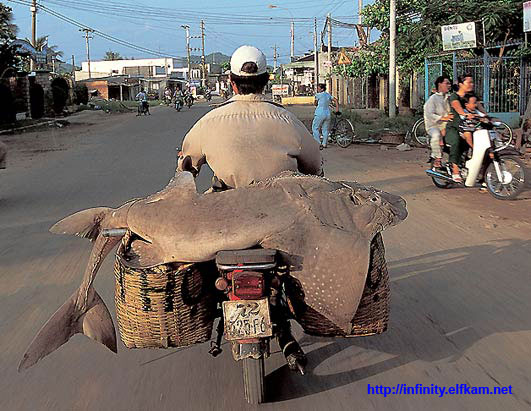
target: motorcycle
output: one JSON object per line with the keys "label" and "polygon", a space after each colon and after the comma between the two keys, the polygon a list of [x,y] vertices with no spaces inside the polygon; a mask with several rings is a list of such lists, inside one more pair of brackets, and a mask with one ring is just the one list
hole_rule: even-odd
{"label": "motorcycle", "polygon": [[194,98],[193,95],[189,94],[187,94],[184,99],[186,101],[184,101],[188,108],[191,108],[194,102]]}
{"label": "motorcycle", "polygon": [[[215,357],[221,353],[221,341],[223,336],[231,343],[233,359],[242,362],[245,399],[251,404],[263,403],[265,397],[264,376],[264,360],[270,356],[270,342],[272,338],[282,339],[287,327],[289,334],[288,309],[282,285],[282,277],[276,250],[264,249],[248,249],[244,250],[218,252],[215,259],[219,274],[215,282],[215,288],[222,293],[220,319],[217,329],[217,338],[212,343],[209,353]],[[304,375],[305,355],[286,357],[291,370],[297,370]],[[289,343],[284,346],[284,355],[288,349]]]}
{"label": "motorcycle", "polygon": [[178,112],[181,111],[182,108],[184,104],[183,99],[183,98],[179,96],[175,98],[175,108]]}
{"label": "motorcycle", "polygon": [[[501,200],[511,200],[517,197],[525,187],[525,165],[519,157],[519,153],[514,147],[504,143],[501,137],[495,130],[496,122],[478,122],[473,133],[473,149],[469,149],[463,156],[461,171],[465,187],[475,187],[477,182],[486,187],[489,193],[494,197]],[[437,188],[450,188],[456,185],[462,185],[453,180],[451,165],[444,161],[441,168],[434,168],[432,159],[432,168],[425,171]],[[445,146],[443,151],[449,154],[449,147]]]}
{"label": "motorcycle", "polygon": [[146,101],[140,101],[138,105],[138,111],[137,116],[139,116],[143,114],[146,115],[150,115],[149,108],[149,103]]}

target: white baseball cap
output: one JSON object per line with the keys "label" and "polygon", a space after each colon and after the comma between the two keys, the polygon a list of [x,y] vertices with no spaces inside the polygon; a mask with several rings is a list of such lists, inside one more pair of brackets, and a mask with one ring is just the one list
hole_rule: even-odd
{"label": "white baseball cap", "polygon": [[[257,48],[252,46],[245,45],[238,48],[233,54],[231,58],[230,65],[232,73],[238,76],[255,76],[263,74],[267,72],[267,63],[266,58],[263,52]],[[258,69],[256,73],[248,73],[241,70],[244,64],[251,62],[257,65]]]}

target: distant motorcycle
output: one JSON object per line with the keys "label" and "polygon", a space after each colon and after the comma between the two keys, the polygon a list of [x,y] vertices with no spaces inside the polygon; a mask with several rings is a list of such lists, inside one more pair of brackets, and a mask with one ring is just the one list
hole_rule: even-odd
{"label": "distant motorcycle", "polygon": [[192,94],[187,94],[184,99],[186,101],[184,101],[188,108],[191,108],[194,102],[194,98]]}
{"label": "distant motorcycle", "polygon": [[142,114],[146,115],[150,115],[149,108],[149,103],[146,101],[140,101],[138,105],[138,111],[137,116],[141,116]]}
{"label": "distant motorcycle", "polygon": [[179,113],[184,105],[183,98],[179,96],[175,98],[175,108]]}

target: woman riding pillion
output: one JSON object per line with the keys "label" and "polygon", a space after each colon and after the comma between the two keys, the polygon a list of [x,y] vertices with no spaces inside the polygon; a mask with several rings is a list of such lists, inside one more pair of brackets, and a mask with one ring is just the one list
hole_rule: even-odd
{"label": "woman riding pillion", "polygon": [[474,83],[471,75],[466,74],[458,77],[458,88],[457,92],[452,93],[448,99],[453,119],[448,122],[446,129],[446,143],[450,145],[450,151],[449,160],[452,165],[452,179],[459,184],[463,181],[460,174],[459,165],[461,161],[462,155],[468,146],[465,140],[461,137],[459,128],[461,120],[461,115],[464,118],[474,118],[475,114],[466,113],[464,109],[464,98],[467,93],[473,92],[474,88]]}
{"label": "woman riding pillion", "polygon": [[[326,148],[328,140],[331,119],[330,104],[333,103],[336,109],[335,114],[340,114],[338,100],[328,93],[326,91],[326,84],[318,84],[318,92],[315,96],[315,100],[314,105],[318,106],[315,110],[312,126],[313,137],[320,145],[320,149]],[[322,135],[322,141],[320,140]]]}

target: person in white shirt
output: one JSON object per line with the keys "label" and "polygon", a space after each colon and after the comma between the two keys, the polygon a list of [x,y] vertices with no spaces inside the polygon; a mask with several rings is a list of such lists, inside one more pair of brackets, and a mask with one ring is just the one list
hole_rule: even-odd
{"label": "person in white shirt", "polygon": [[453,116],[449,113],[448,94],[451,89],[451,82],[449,77],[443,75],[437,78],[435,82],[435,86],[436,92],[430,96],[424,106],[424,114],[425,128],[430,138],[431,151],[431,156],[434,160],[433,165],[436,168],[441,167],[442,150],[443,140],[447,120],[452,120]]}

